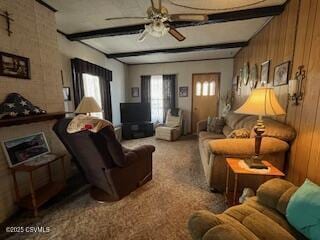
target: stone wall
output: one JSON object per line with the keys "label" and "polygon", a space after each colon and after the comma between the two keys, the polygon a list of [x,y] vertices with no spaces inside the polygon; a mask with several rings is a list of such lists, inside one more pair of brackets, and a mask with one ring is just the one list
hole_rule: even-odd
{"label": "stone wall", "polygon": [[[54,13],[38,3],[34,0],[5,0],[0,2],[0,9],[8,11],[14,20],[12,27],[13,33],[10,38],[5,30],[6,26],[4,19],[0,18],[0,51],[14,54],[30,58],[31,72],[31,80],[18,79],[0,76],[0,101],[2,102],[8,93],[15,92],[19,93],[36,105],[50,112],[64,111],[62,89],[61,72],[61,63],[60,54],[58,48],[56,26]],[[61,153],[66,151],[51,129],[55,121],[48,121],[46,122],[16,126],[5,128],[0,128],[0,141],[7,139],[44,131],[52,151]],[[17,209],[14,203],[14,190],[11,175],[4,154],[0,148],[0,222],[2,222],[12,214]],[[22,193],[26,194],[29,188],[27,176],[21,174],[18,179],[21,186]],[[46,173],[40,170],[36,174],[35,178],[36,186],[44,185],[46,182]],[[58,178],[62,172],[54,167],[53,177]],[[67,164],[67,171],[69,168],[69,161]]]}

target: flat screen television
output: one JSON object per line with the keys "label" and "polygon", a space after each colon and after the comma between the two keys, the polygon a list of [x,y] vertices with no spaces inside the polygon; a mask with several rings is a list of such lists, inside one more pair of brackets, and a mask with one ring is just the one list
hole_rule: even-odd
{"label": "flat screen television", "polygon": [[43,132],[38,133],[31,135],[13,139],[3,141],[2,146],[8,162],[10,168],[30,161],[35,159],[43,155],[50,153],[50,149],[48,145],[47,141]]}
{"label": "flat screen television", "polygon": [[151,109],[150,104],[146,103],[120,103],[121,122],[124,123],[131,123],[146,122],[150,122],[151,120]]}

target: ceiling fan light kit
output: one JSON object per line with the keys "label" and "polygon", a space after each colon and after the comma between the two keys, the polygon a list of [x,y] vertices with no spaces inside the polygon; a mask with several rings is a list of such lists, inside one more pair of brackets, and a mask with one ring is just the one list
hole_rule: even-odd
{"label": "ceiling fan light kit", "polygon": [[146,10],[147,16],[145,17],[117,17],[104,19],[108,21],[112,20],[127,19],[144,19],[150,21],[149,23],[145,24],[145,29],[138,38],[139,43],[140,42],[144,41],[148,34],[154,37],[158,38],[162,37],[168,33],[178,41],[183,41],[187,38],[177,30],[173,27],[171,23],[180,21],[187,22],[203,22],[208,21],[208,15],[206,14],[187,13],[183,14],[169,14],[168,9],[162,5],[162,1],[160,0],[158,2],[158,9],[155,5],[153,0],[151,0],[151,6]]}

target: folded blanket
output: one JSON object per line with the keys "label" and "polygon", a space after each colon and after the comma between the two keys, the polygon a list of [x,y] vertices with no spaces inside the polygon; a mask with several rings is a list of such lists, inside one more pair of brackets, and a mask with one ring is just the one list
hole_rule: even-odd
{"label": "folded blanket", "polygon": [[111,126],[113,127],[112,123],[106,120],[95,117],[84,115],[80,114],[82,115],[78,115],[72,119],[67,128],[67,132],[71,134],[72,133],[88,130],[95,133],[99,132],[102,129],[107,126]]}

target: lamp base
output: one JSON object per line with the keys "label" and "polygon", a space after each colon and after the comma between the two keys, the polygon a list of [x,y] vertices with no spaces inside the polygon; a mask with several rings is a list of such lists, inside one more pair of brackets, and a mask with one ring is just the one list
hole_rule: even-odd
{"label": "lamp base", "polygon": [[264,164],[262,163],[261,158],[260,156],[255,155],[250,158],[244,159],[244,161],[247,165],[249,168],[254,169],[268,169],[268,167]]}

